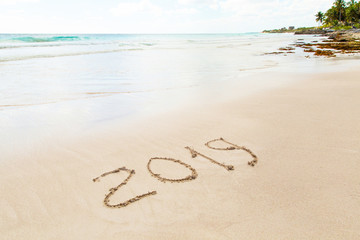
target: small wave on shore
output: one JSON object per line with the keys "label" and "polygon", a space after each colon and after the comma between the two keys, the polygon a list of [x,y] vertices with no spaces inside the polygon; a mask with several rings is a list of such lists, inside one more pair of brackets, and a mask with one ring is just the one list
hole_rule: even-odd
{"label": "small wave on shore", "polygon": [[140,51],[144,49],[140,48],[128,48],[126,49],[114,49],[99,51],[94,51],[74,52],[65,53],[53,54],[36,54],[25,56],[13,56],[0,58],[0,63],[2,62],[6,62],[17,61],[33,59],[42,58],[51,58],[62,57],[79,56],[84,55],[97,54],[112,53],[126,51]]}
{"label": "small wave on shore", "polygon": [[116,35],[106,34],[102,35],[98,34],[81,35],[50,35],[40,34],[36,35],[22,34],[0,34],[0,62],[4,62],[25,60],[41,58],[49,58],[69,56],[89,55],[90,54],[109,53],[127,51],[137,51],[156,47],[157,43],[143,37],[130,35]]}
{"label": "small wave on shore", "polygon": [[[129,108],[142,107],[152,101],[157,101],[164,92],[159,90],[175,89],[180,92],[188,91],[189,98],[197,98],[192,88],[185,90],[186,86],[196,86],[200,89],[211,92],[213,87],[219,82],[223,83],[235,81],[246,75],[261,71],[268,71],[272,68],[276,68],[295,60],[295,54],[287,59],[282,59],[277,56],[263,55],[263,53],[293,42],[297,38],[293,36],[276,36],[272,38],[265,34],[179,35],[123,35],[119,34],[69,35],[40,35],[0,34],[0,85],[3,93],[0,97],[0,108],[2,112],[20,107],[31,108],[35,106],[54,104],[72,108],[72,104],[78,100],[96,102],[117,101]],[[101,110],[92,108],[87,110],[97,116]],[[308,61],[302,57],[302,61]]]}
{"label": "small wave on shore", "polygon": [[43,37],[37,37],[25,36],[23,37],[15,37],[8,39],[11,41],[30,42],[30,43],[35,42],[52,42],[75,41],[79,41],[83,39],[88,39],[87,37],[81,38],[83,37],[75,36],[61,36]]}

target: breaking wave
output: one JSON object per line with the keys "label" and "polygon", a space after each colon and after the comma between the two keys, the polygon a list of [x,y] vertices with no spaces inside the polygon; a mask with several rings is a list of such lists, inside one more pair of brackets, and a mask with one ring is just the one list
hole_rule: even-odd
{"label": "breaking wave", "polygon": [[87,37],[71,36],[60,36],[42,37],[23,36],[21,37],[14,37],[7,40],[12,41],[14,41],[30,43],[39,42],[56,42],[75,41],[79,41],[83,40],[88,39]]}

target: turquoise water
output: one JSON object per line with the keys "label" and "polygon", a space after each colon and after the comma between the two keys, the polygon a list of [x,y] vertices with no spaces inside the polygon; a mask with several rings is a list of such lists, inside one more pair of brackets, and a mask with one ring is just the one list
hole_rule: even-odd
{"label": "turquoise water", "polygon": [[[110,122],[118,124],[138,118],[142,119],[146,116],[153,116],[163,112],[175,111],[180,108],[208,105],[234,97],[248,95],[257,91],[282,84],[277,78],[271,78],[271,73],[286,72],[292,73],[314,72],[335,61],[321,58],[305,58],[303,52],[287,55],[266,55],[299,40],[297,36],[286,34],[272,34],[249,33],[243,34],[149,35],[95,35],[74,34],[68,35],[52,35],[34,34],[30,35],[8,34],[0,34],[0,153],[21,145],[31,144],[37,140],[43,143],[48,135],[51,140],[55,135],[59,138],[65,134],[81,134],[89,129],[105,126]],[[313,36],[301,36],[303,42],[314,40]]]}
{"label": "turquoise water", "polygon": [[3,40],[13,42],[24,42],[28,43],[29,42],[54,42],[73,41],[79,41],[85,39],[87,39],[87,37],[83,38],[78,36],[60,36],[44,37],[40,36],[36,37],[32,36],[16,36],[18,37],[9,36],[9,38],[8,39],[4,38]]}
{"label": "turquoise water", "polygon": [[[236,41],[241,40],[246,40],[261,36],[261,34],[255,33],[248,33],[244,34],[219,34],[167,35],[142,35],[120,34],[96,34],[64,35],[55,35],[39,34],[35,35],[23,34],[0,34],[0,62],[21,60],[37,58],[68,56],[126,51],[138,50],[179,48],[190,47],[187,45],[192,45],[200,43],[206,44]],[[28,50],[29,47],[32,51]]]}
{"label": "turquoise water", "polygon": [[58,42],[71,41],[94,40],[112,40],[133,39],[140,38],[155,39],[164,38],[183,39],[187,39],[189,38],[194,39],[198,39],[226,37],[249,36],[254,35],[258,35],[259,33],[234,33],[230,34],[142,34],[144,35],[138,34],[84,34],[74,35],[70,34],[66,35],[38,34],[0,34],[0,42],[6,42],[4,41],[13,42]]}
{"label": "turquoise water", "polygon": [[[161,90],[175,88],[185,88],[214,81],[222,81],[236,77],[239,72],[276,66],[277,62],[260,55],[274,47],[268,35],[257,33],[245,34],[204,34],[182,35],[148,35],[104,34],[76,35],[36,35],[4,34],[0,35],[0,72],[2,93],[0,97],[0,110],[20,106],[31,106],[69,101],[92,97],[102,97],[118,94],[151,92]],[[282,42],[282,38],[274,40]]]}
{"label": "turquoise water", "polygon": [[[181,35],[137,35],[115,34],[104,35],[90,34],[52,35],[36,34],[30,35],[0,34],[0,125],[2,129],[28,129],[45,126],[65,126],[69,125],[88,126],[105,121],[124,118],[140,113],[153,113],[159,110],[175,109],[184,103],[192,104],[203,101],[207,97],[215,96],[219,98],[227,97],[227,92],[219,90],[232,82],[243,81],[246,86],[246,75],[270,71],[284,67],[292,71],[303,70],[307,67],[311,71],[315,68],[314,61],[305,58],[300,54],[281,56],[264,54],[278,49],[296,41],[297,37],[293,35],[278,35],[255,33],[245,34],[203,34]],[[265,79],[258,79],[255,84],[260,88],[268,83]],[[240,95],[247,93],[248,89],[244,87],[238,90]],[[309,41],[314,38],[307,37]]]}

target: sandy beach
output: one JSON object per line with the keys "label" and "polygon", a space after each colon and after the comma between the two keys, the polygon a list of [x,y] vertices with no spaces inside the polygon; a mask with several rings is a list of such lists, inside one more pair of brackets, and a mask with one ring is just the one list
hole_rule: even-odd
{"label": "sandy beach", "polygon": [[[360,71],[345,69],[334,73],[298,74],[274,73],[270,76],[283,81],[293,79],[282,86],[258,92],[248,96],[237,96],[236,91],[241,88],[241,84],[231,86],[228,98],[220,100],[210,96],[200,103],[135,120],[125,124],[119,124],[115,121],[95,129],[89,129],[76,137],[58,136],[51,141],[45,141],[35,147],[5,154],[0,169],[0,229],[1,239],[218,239],[360,239],[360,179],[359,175],[360,167],[360,82],[358,78]],[[197,179],[181,183],[162,182],[151,176],[147,169],[147,163],[151,157],[162,157],[178,159],[196,169]],[[151,195],[122,208],[107,208],[102,201],[110,189],[118,185],[130,175],[124,171],[103,177],[98,183],[91,180],[103,173],[124,167],[136,171],[128,183],[120,188],[109,201],[114,204],[151,191],[156,191],[157,195]],[[204,143],[221,137],[240,146],[245,146],[258,156],[259,162],[253,168],[246,163],[252,159],[248,153],[239,150],[221,151],[207,148]],[[152,166],[153,171],[167,178],[183,178],[192,173],[186,167],[172,162],[155,161]],[[200,156],[192,159],[186,145],[222,163],[234,165],[234,171],[229,171]],[[216,141],[212,146],[219,147],[230,146]],[[256,77],[269,77],[268,72]]]}

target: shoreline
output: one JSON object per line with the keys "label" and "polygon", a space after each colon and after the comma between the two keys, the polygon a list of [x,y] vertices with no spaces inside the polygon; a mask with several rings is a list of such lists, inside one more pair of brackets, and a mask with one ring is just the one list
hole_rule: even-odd
{"label": "shoreline", "polygon": [[[263,33],[292,33],[298,36],[305,35],[309,35],[316,36],[318,35],[329,38],[320,42],[316,41],[308,42],[301,42],[285,47],[279,48],[280,52],[272,52],[267,54],[278,54],[295,53],[292,51],[298,48],[303,48],[304,52],[309,53],[314,53],[314,56],[329,57],[336,57],[340,54],[353,54],[358,55],[360,52],[360,30],[356,29],[344,30],[327,30],[316,28],[303,28],[298,29],[290,30],[285,29],[279,30],[264,30]],[[310,58],[310,55],[306,56]]]}
{"label": "shoreline", "polygon": [[[0,231],[5,239],[23,238],[32,239],[48,239],[53,237],[71,239],[116,239],[120,238],[133,239],[302,239],[358,239],[360,235],[360,226],[357,219],[360,212],[358,187],[360,127],[357,120],[360,116],[358,95],[360,85],[356,77],[360,72],[354,71],[314,74],[284,74],[283,81],[290,77],[299,79],[277,87],[258,92],[248,96],[236,97],[236,87],[223,102],[213,99],[209,103],[171,112],[166,112],[144,119],[121,126],[114,122],[99,129],[89,131],[78,139],[57,141],[33,150],[32,154],[4,164],[0,173],[2,195]],[[171,157],[191,165],[198,172],[198,179],[185,183],[163,183],[152,177],[145,168],[150,157]],[[103,199],[108,189],[118,184],[126,178],[126,173],[103,178],[99,183],[93,183],[92,179],[106,172],[123,166],[135,170],[136,174],[119,192],[112,201],[123,201],[141,193],[156,190],[158,194],[141,200],[121,209],[104,208]],[[253,168],[248,166],[249,155],[243,152],[238,153],[210,150],[203,144],[219,137],[248,148],[258,156],[260,162]],[[162,175],[173,178],[185,176],[190,173],[178,165],[164,163],[153,167]],[[192,158],[185,146],[190,146],[202,153],[235,166],[235,171],[229,172],[203,158]]]}

